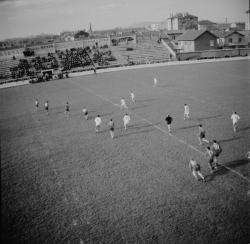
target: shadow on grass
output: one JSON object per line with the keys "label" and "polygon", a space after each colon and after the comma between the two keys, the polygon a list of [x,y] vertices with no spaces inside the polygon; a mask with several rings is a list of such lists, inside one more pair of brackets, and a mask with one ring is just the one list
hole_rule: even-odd
{"label": "shadow on grass", "polygon": [[229,138],[227,139],[219,140],[220,143],[228,142],[241,139],[241,137],[239,136],[237,137]]}
{"label": "shadow on grass", "polygon": [[137,100],[136,102],[140,103],[141,101],[141,103],[146,102],[151,102],[157,99],[153,98],[149,98],[151,99],[145,99]]}
{"label": "shadow on grass", "polygon": [[115,135],[115,138],[119,138],[120,137],[132,135],[136,134],[147,133],[152,131],[155,129],[151,128],[153,129],[142,130],[133,132],[127,133],[128,129],[126,132],[124,129],[124,134]]}
{"label": "shadow on grass", "polygon": [[197,125],[192,125],[179,128],[176,129],[178,130],[182,130],[196,127],[198,128],[199,124],[195,124]]}
{"label": "shadow on grass", "polygon": [[209,116],[205,117],[195,118],[199,121],[202,121],[203,120],[217,118],[222,117],[222,115],[212,115],[214,116]]}
{"label": "shadow on grass", "polygon": [[248,127],[243,127],[245,128],[238,129],[238,132],[243,131],[250,130],[250,126],[246,126]]}
{"label": "shadow on grass", "polygon": [[142,106],[137,106],[130,108],[130,110],[134,110],[142,108],[149,107],[149,105],[140,105]]}
{"label": "shadow on grass", "polygon": [[207,181],[211,181],[216,177],[222,175],[224,175],[230,172],[230,169],[236,168],[242,165],[248,164],[250,161],[250,160],[246,159],[241,159],[232,161],[222,164],[220,164],[218,170],[217,170],[212,174],[207,176],[206,179]]}

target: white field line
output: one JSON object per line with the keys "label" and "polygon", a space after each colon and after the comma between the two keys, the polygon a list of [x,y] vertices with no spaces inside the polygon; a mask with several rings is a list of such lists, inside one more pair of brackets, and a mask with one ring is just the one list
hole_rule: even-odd
{"label": "white field line", "polygon": [[[201,155],[206,158],[206,154],[198,149],[192,145],[188,143],[176,136],[172,134],[158,126],[153,124],[152,122],[145,118],[141,116],[130,110],[128,110],[132,113],[137,117],[142,120],[143,120],[154,127],[155,128],[160,131],[167,135],[168,135],[174,138],[179,142],[182,144],[186,145],[186,146],[195,151]],[[89,89],[85,88],[84,88],[85,90],[94,95],[105,101],[110,103],[114,106],[118,106],[109,99],[100,95]],[[227,166],[223,165],[221,165],[225,168],[235,174],[249,183],[250,183],[250,180],[246,177],[240,173],[234,170]]]}

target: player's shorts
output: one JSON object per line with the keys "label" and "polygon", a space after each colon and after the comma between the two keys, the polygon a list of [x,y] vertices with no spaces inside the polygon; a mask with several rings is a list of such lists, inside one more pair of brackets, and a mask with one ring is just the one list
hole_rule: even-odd
{"label": "player's shorts", "polygon": [[114,131],[114,127],[110,127],[110,131]]}
{"label": "player's shorts", "polygon": [[209,158],[209,164],[212,164],[214,162],[214,158],[212,157],[213,158]]}
{"label": "player's shorts", "polygon": [[88,114],[88,112],[85,112],[84,115],[87,116]]}
{"label": "player's shorts", "polygon": [[201,139],[205,138],[205,133],[203,132],[202,131],[199,135],[199,136]]}
{"label": "player's shorts", "polygon": [[200,171],[201,168],[200,165],[197,165],[194,169],[194,171]]}
{"label": "player's shorts", "polygon": [[65,108],[67,109],[64,111],[69,112],[69,108]]}
{"label": "player's shorts", "polygon": [[48,111],[48,107],[44,107],[46,108],[44,109]]}

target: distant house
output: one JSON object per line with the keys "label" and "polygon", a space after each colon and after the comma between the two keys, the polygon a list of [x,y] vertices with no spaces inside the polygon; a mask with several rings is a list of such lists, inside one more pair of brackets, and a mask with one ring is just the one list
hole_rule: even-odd
{"label": "distant house", "polygon": [[199,51],[216,49],[217,47],[217,36],[206,30],[188,30],[183,34],[176,39],[180,52],[192,52]]}
{"label": "distant house", "polygon": [[210,30],[208,31],[215,29],[215,25],[216,25],[215,23],[208,20],[202,20],[198,22],[198,30]]}
{"label": "distant house", "polygon": [[233,32],[226,33],[224,37],[224,46],[227,47],[234,48],[241,47],[245,47],[247,44],[247,42],[245,38],[245,35],[237,31],[231,31]]}

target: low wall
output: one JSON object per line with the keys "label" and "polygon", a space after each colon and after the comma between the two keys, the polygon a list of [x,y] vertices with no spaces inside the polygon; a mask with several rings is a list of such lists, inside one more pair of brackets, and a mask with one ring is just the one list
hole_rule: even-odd
{"label": "low wall", "polygon": [[237,49],[230,49],[212,50],[208,50],[196,52],[185,52],[177,54],[178,61],[179,60],[184,60],[197,59],[216,58],[232,57],[241,56],[250,56],[250,48],[241,48]]}

